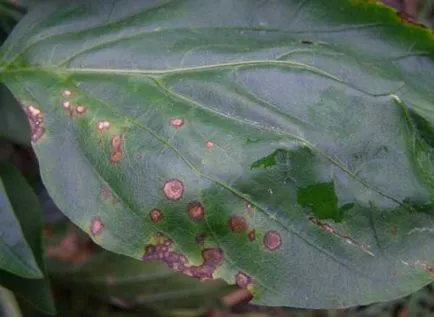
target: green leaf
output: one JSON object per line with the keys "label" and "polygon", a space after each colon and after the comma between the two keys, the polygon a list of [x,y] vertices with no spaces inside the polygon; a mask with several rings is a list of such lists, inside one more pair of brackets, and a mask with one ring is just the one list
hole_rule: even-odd
{"label": "green leaf", "polygon": [[17,143],[24,145],[30,145],[30,128],[25,114],[21,107],[10,92],[4,85],[0,85],[0,138],[4,138]]}
{"label": "green leaf", "polygon": [[[8,176],[0,173],[0,217],[1,221],[0,226],[0,269],[2,269],[25,278],[31,278],[36,279],[44,277],[37,264],[31,249],[26,240],[19,222],[15,214],[15,209],[20,208],[20,206],[14,205],[10,202],[7,192],[3,183],[9,181]],[[21,188],[9,188],[10,190],[21,191]]]}
{"label": "green leaf", "polygon": [[314,308],[337,308],[393,299],[408,294],[433,281],[434,253],[432,242],[434,223],[434,105],[434,39],[430,30],[402,21],[392,9],[371,2],[343,0],[279,1],[223,0],[133,1],[100,0],[89,2],[38,5],[22,20],[0,51],[0,77],[23,103],[31,122],[33,145],[38,156],[45,185],[60,209],[104,248],[139,259],[163,259],[172,269],[203,279],[220,278],[250,289],[257,304]]}
{"label": "green leaf", "polygon": [[[12,232],[11,227],[9,229],[9,234],[17,234],[21,229],[25,239],[30,247],[39,268],[44,269],[44,264],[42,257],[41,232],[42,227],[41,223],[40,206],[37,198],[23,176],[11,165],[3,163],[0,166],[0,178],[2,179],[4,187],[11,205],[22,228],[14,229],[19,231]],[[49,282],[46,278],[32,279],[26,279],[4,271],[0,271],[0,284],[14,292],[14,293],[44,312],[51,314],[55,312],[54,305],[51,293]],[[5,216],[1,215],[2,220],[1,225],[3,229]],[[43,274],[39,271],[39,278]]]}

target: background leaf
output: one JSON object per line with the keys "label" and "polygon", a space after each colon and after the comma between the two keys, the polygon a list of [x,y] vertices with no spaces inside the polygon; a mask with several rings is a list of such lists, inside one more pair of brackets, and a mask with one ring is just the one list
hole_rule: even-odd
{"label": "background leaf", "polygon": [[[42,257],[41,232],[40,206],[37,198],[23,176],[11,164],[0,163],[0,175],[12,206],[14,206],[15,214],[21,225],[22,231],[31,249],[39,267],[44,271],[44,263]],[[55,310],[49,283],[46,278],[34,279],[25,279],[4,271],[0,271],[0,285],[12,290],[14,293],[46,313],[53,314]],[[2,226],[4,217],[2,220]]]}
{"label": "background leaf", "polygon": [[4,85],[0,85],[0,137],[22,145],[30,145],[30,128],[24,112],[13,96],[9,91]]}
{"label": "background leaf", "polygon": [[[0,175],[0,217],[2,220],[0,224],[0,269],[2,269],[25,278],[42,278],[43,276],[36,262],[33,254],[24,236],[19,222],[16,217],[14,209],[19,208],[21,206],[12,205],[10,201],[3,182],[9,182],[9,176],[4,172],[8,173],[3,166],[2,172]],[[20,188],[13,188],[9,187],[9,190],[20,191]]]}
{"label": "background leaf", "polygon": [[[359,1],[198,1],[103,1],[37,6],[21,21],[0,52],[0,77],[22,102],[31,124],[33,145],[40,161],[42,176],[51,196],[66,215],[106,249],[139,259],[161,259],[173,269],[201,279],[221,278],[252,291],[255,303],[316,308],[344,307],[391,299],[408,294],[433,281],[434,249],[432,245],[434,182],[433,122],[434,43],[431,31],[406,22],[385,6]],[[326,186],[326,197],[306,194]]]}

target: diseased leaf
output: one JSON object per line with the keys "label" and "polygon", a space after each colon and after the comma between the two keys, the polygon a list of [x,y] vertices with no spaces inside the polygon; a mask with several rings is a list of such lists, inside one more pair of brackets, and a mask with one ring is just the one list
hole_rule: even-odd
{"label": "diseased leaf", "polygon": [[17,27],[0,51],[0,77],[22,102],[31,124],[33,145],[38,156],[45,185],[61,210],[106,249],[139,259],[164,261],[173,270],[201,279],[220,278],[251,290],[256,304],[313,308],[344,307],[392,299],[410,293],[433,280],[434,172],[433,128],[434,124],[434,41],[432,32],[417,25],[403,23],[394,11],[372,2],[335,0],[281,1],[222,0],[218,1],[181,0],[175,1],[100,0],[35,6]]}
{"label": "diseased leaf", "polygon": [[[0,177],[2,180],[10,202],[14,209],[15,214],[21,226],[24,236],[30,247],[36,261],[38,267],[43,271],[45,276],[44,263],[42,257],[41,232],[42,227],[41,223],[40,206],[37,198],[23,176],[11,164],[0,163]],[[53,299],[51,295],[50,285],[47,278],[43,278],[40,272],[40,279],[28,279],[20,277],[4,271],[0,271],[0,284],[14,292],[18,296],[22,298],[37,308],[49,314],[53,314],[55,311]],[[1,225],[3,225],[3,215]]]}
{"label": "diseased leaf", "polygon": [[[0,174],[0,250],[0,269],[5,270],[13,274],[26,278],[31,278],[36,279],[44,277],[37,264],[31,249],[26,240],[19,222],[16,217],[14,209],[18,207],[10,202],[5,186],[3,182],[8,182],[8,178],[4,179],[4,175]],[[12,188],[16,191],[22,190],[19,188]]]}

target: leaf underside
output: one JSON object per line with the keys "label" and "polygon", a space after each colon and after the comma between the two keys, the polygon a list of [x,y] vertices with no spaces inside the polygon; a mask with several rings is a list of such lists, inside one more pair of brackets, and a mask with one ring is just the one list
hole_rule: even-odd
{"label": "leaf underside", "polygon": [[174,270],[203,279],[220,278],[252,291],[254,303],[276,306],[331,308],[352,306],[401,297],[433,281],[434,183],[434,105],[434,45],[432,33],[420,26],[403,23],[393,11],[380,5],[358,1],[264,1],[236,0],[130,1],[102,0],[76,4],[40,5],[21,21],[0,52],[0,76],[24,106],[31,124],[33,145],[39,158],[43,180],[52,197],[65,214],[106,249],[140,259],[162,259]]}

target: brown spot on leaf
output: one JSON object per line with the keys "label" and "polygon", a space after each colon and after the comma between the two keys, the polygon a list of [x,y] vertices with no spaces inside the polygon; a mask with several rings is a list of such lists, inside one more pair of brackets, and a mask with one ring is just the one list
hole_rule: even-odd
{"label": "brown spot on leaf", "polygon": [[398,230],[397,226],[395,225],[393,225],[391,229],[391,234],[395,236],[397,234]]}
{"label": "brown spot on leaf", "polygon": [[256,238],[255,230],[254,229],[252,230],[248,233],[248,238],[250,241],[254,241]]}
{"label": "brown spot on leaf", "polygon": [[160,209],[155,208],[153,209],[152,209],[149,215],[150,218],[152,222],[157,223],[162,220],[163,216],[163,214]]}
{"label": "brown spot on leaf", "polygon": [[279,233],[275,231],[269,231],[265,234],[263,242],[266,248],[267,249],[271,251],[277,250],[281,245],[281,237]]}
{"label": "brown spot on leaf", "polygon": [[71,96],[72,94],[73,93],[69,90],[63,90],[62,92],[62,96],[67,97]]}
{"label": "brown spot on leaf", "polygon": [[184,186],[183,184],[180,180],[176,179],[170,179],[165,182],[165,183],[163,187],[163,191],[165,196],[168,200],[178,200],[182,197],[184,190]]}
{"label": "brown spot on leaf", "polygon": [[122,152],[120,151],[116,152],[115,152],[111,154],[111,161],[115,163],[120,161],[122,158]]}
{"label": "brown spot on leaf", "polygon": [[426,263],[422,263],[421,266],[422,264],[423,269],[429,273],[434,274],[434,267]]}
{"label": "brown spot on leaf", "polygon": [[219,248],[207,248],[202,251],[202,264],[195,266],[190,266],[187,258],[183,254],[172,251],[173,241],[167,238],[161,233],[157,233],[154,238],[155,243],[146,245],[143,260],[160,260],[165,262],[169,267],[175,271],[184,273],[185,274],[201,280],[212,279],[214,271],[222,264],[224,257],[223,251]]}
{"label": "brown spot on leaf", "polygon": [[184,124],[184,119],[182,118],[173,118],[169,120],[169,125],[175,128],[179,128],[183,126]]}
{"label": "brown spot on leaf", "polygon": [[32,138],[32,142],[35,142],[39,140],[43,135],[45,131],[43,124],[44,122],[43,115],[40,110],[31,105],[28,106],[23,108],[26,114],[31,128]]}
{"label": "brown spot on leaf", "polygon": [[82,114],[86,112],[87,111],[87,107],[80,105],[76,107],[75,110],[77,114]]}
{"label": "brown spot on leaf", "polygon": [[235,277],[236,284],[241,288],[247,289],[247,288],[251,281],[251,278],[246,274],[242,272],[238,272]]}
{"label": "brown spot on leaf", "polygon": [[104,185],[103,185],[101,189],[101,199],[104,200],[108,200],[111,196],[112,193],[108,186]]}
{"label": "brown spot on leaf", "polygon": [[105,120],[103,121],[99,121],[97,124],[98,129],[102,131],[102,130],[106,130],[110,128],[111,125],[109,121],[105,121]]}
{"label": "brown spot on leaf", "polygon": [[247,229],[247,223],[244,217],[240,216],[231,216],[228,221],[228,224],[232,232],[238,232],[236,233],[245,232]]}
{"label": "brown spot on leaf", "polygon": [[202,232],[197,234],[195,239],[197,244],[203,246],[206,238],[206,233],[204,232]]}
{"label": "brown spot on leaf", "polygon": [[199,202],[197,201],[192,201],[194,202],[189,203],[187,209],[189,217],[193,220],[196,221],[203,219],[204,215],[204,209],[203,205]]}
{"label": "brown spot on leaf", "polygon": [[307,45],[313,44],[313,42],[309,40],[302,40],[301,43],[304,44],[309,44]]}
{"label": "brown spot on leaf", "polygon": [[112,137],[111,144],[111,161],[115,163],[119,162],[122,158],[123,154],[122,149],[122,137],[117,135],[116,135]]}
{"label": "brown spot on leaf", "polygon": [[92,219],[89,229],[92,236],[96,236],[100,234],[104,226],[102,221],[101,218],[97,217],[96,217]]}

